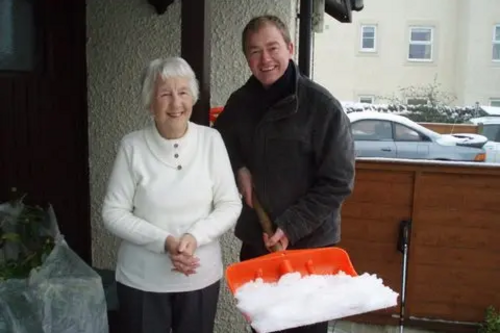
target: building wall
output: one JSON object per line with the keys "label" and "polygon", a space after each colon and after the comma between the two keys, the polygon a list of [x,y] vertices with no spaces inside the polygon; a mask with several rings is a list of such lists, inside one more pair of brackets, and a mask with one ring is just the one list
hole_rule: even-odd
{"label": "building wall", "polygon": [[[468,28],[468,33],[463,45],[465,51],[464,61],[458,65],[464,72],[464,81],[462,89],[457,92],[462,99],[464,104],[470,105],[480,101],[480,104],[488,105],[491,98],[500,99],[500,62],[492,62],[492,50],[493,28],[495,24],[500,24],[500,3],[496,0],[462,0],[462,12],[466,13],[467,18],[462,26]],[[456,25],[460,25],[459,20]]]}
{"label": "building wall", "polygon": [[[91,190],[92,244],[93,261],[96,267],[114,268],[119,241],[103,228],[100,212],[108,178],[120,138],[126,133],[144,126],[150,121],[146,113],[140,107],[139,93],[141,71],[152,58],[180,54],[180,44],[181,2],[176,0],[163,16],[158,16],[146,1],[134,1],[120,2],[112,0],[87,0],[87,56],[88,78],[90,184]],[[244,83],[250,74],[241,51],[241,31],[245,22],[255,15],[267,13],[277,14],[293,26],[295,22],[296,1],[284,0],[261,1],[233,0],[211,0],[212,26],[212,63],[211,90],[213,106],[223,105],[232,91]],[[241,316],[234,307],[233,300],[223,283],[217,321],[216,332],[243,332],[245,324]],[[240,243],[229,233],[223,237],[224,260],[226,264],[237,261]]]}
{"label": "building wall", "polygon": [[[315,34],[314,65],[314,79],[323,84],[342,101],[357,101],[360,95],[390,96],[398,92],[400,87],[414,86],[431,84],[436,77],[442,91],[453,93],[457,98],[455,104],[488,103],[489,98],[499,96],[500,64],[491,61],[493,24],[500,21],[500,7],[497,0],[422,0],[418,1],[404,0],[373,0],[365,3],[365,8],[361,12],[353,14],[353,24],[341,24],[326,15],[324,32]],[[409,32],[410,25],[434,26],[433,62],[412,62],[407,60]],[[377,51],[373,53],[360,53],[361,24],[377,24]],[[384,101],[379,97],[378,102]]]}

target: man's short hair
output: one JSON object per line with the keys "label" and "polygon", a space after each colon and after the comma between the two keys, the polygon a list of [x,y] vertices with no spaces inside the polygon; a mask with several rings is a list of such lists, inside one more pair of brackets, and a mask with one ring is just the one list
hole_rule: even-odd
{"label": "man's short hair", "polygon": [[243,31],[242,36],[242,49],[244,54],[246,54],[247,40],[249,34],[257,32],[263,27],[267,25],[272,25],[276,27],[280,32],[284,40],[287,45],[291,43],[291,39],[289,30],[285,23],[279,18],[273,15],[261,15],[253,18],[248,22]]}

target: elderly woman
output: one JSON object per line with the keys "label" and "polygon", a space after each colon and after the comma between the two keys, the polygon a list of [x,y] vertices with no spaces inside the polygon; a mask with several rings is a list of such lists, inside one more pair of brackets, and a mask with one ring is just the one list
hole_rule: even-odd
{"label": "elderly woman", "polygon": [[131,133],[122,139],[109,181],[102,212],[105,227],[122,240],[117,260],[116,276],[120,309],[121,332],[146,333],[164,333],[171,332],[190,333],[212,333],[223,269],[219,237],[235,224],[242,207],[227,153],[220,134],[212,128],[197,125],[189,121],[199,90],[197,81],[191,68],[181,57],[153,60],[147,69],[142,82],[142,97],[144,106],[151,114],[155,124]]}

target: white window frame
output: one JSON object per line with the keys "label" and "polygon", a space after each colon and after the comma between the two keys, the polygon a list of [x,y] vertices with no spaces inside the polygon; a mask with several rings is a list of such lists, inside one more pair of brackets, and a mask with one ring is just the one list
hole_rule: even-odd
{"label": "white window frame", "polygon": [[366,104],[374,104],[374,101],[375,99],[373,95],[359,95],[358,98],[358,102],[361,103],[365,103],[360,100],[365,99],[370,99],[371,101],[372,102]]}
{"label": "white window frame", "polygon": [[497,39],[496,36],[496,30],[499,29],[500,31],[500,24],[495,24],[493,28],[492,41],[492,61],[495,62],[500,62],[500,54],[498,59],[494,58],[493,57],[493,50],[496,45],[499,45],[500,47],[500,39]]}
{"label": "white window frame", "polygon": [[[432,62],[434,58],[434,32],[435,28],[432,26],[410,26],[409,29],[407,56],[407,60],[413,62]],[[410,45],[430,45],[430,59],[410,58]],[[430,41],[412,41],[412,31],[418,29],[425,29],[430,30]]]}
{"label": "white window frame", "polygon": [[495,106],[492,104],[497,103],[498,103],[500,107],[500,99],[496,98],[491,98],[490,101],[490,106]]}
{"label": "white window frame", "polygon": [[[423,105],[427,105],[429,101],[424,98],[412,97],[408,97],[410,98],[406,98],[406,105],[416,105],[414,106]],[[422,104],[410,104],[409,101],[411,100],[420,100],[424,101],[425,100],[426,102]]]}
{"label": "white window frame", "polygon": [[[371,24],[363,24],[361,25],[360,44],[360,52],[364,52],[373,53],[377,52],[377,25]],[[366,48],[363,46],[364,36],[364,29],[367,28],[373,28],[374,34],[374,41],[373,48]]]}

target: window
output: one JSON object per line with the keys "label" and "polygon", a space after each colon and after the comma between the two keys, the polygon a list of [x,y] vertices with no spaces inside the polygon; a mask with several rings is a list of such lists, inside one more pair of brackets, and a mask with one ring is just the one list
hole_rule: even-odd
{"label": "window", "polygon": [[490,141],[500,142],[500,125],[494,124],[490,124],[488,125],[483,125],[481,134],[488,138],[489,142]]}
{"label": "window", "polygon": [[34,5],[32,1],[24,0],[0,0],[0,70],[17,71],[31,70],[33,68],[35,47],[35,31],[33,18],[34,14],[33,9]]}
{"label": "window", "polygon": [[374,97],[372,96],[359,96],[359,101],[360,103],[373,104],[374,102]]}
{"label": "window", "polygon": [[494,27],[493,36],[493,48],[492,57],[493,61],[500,61],[500,24],[499,24]]}
{"label": "window", "polygon": [[408,60],[413,61],[432,61],[433,51],[433,27],[411,27],[410,30],[409,43],[409,47]]}
{"label": "window", "polygon": [[395,124],[395,134],[394,136],[396,141],[413,141],[411,142],[419,141],[423,141],[422,136],[416,131],[410,128],[403,125],[397,124]]}
{"label": "window", "polygon": [[377,27],[374,25],[362,25],[361,28],[361,51],[364,52],[376,52],[376,33]]}
{"label": "window", "polygon": [[362,120],[352,124],[352,128],[353,136],[354,140],[365,141],[392,141],[392,127],[391,123],[387,121],[377,120]]}
{"label": "window", "polygon": [[407,101],[407,105],[427,105],[427,101],[428,102],[426,99],[418,98],[408,98]]}
{"label": "window", "polygon": [[491,99],[490,102],[490,106],[496,107],[500,107],[500,99]]}

